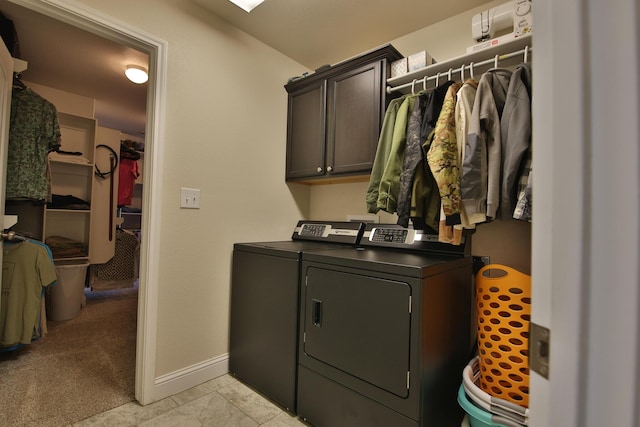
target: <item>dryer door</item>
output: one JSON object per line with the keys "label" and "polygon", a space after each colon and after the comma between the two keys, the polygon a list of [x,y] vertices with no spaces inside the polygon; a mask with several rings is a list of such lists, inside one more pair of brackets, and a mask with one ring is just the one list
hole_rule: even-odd
{"label": "dryer door", "polygon": [[303,345],[305,355],[401,397],[408,396],[408,383],[410,340],[410,306],[411,288],[407,283],[328,269],[313,267],[307,269],[303,326],[305,341]]}

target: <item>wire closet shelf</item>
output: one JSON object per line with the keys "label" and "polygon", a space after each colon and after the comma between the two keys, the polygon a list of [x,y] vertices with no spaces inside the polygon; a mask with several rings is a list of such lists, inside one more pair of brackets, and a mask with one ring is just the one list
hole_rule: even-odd
{"label": "wire closet shelf", "polygon": [[533,49],[531,45],[531,34],[506,43],[499,44],[495,46],[460,56],[413,71],[406,74],[388,79],[386,91],[390,94],[396,92],[415,93],[420,90],[426,90],[430,81],[437,87],[440,81],[450,80],[459,77],[462,82],[468,77],[476,78],[476,72],[493,67],[503,66],[508,61],[519,57],[519,62],[528,62]]}

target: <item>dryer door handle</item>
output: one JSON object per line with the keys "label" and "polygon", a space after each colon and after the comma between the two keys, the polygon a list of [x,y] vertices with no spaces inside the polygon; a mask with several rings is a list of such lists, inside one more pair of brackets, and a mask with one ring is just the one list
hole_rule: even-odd
{"label": "dryer door handle", "polygon": [[322,319],[322,301],[317,299],[313,299],[312,302],[312,321],[314,326],[321,327]]}

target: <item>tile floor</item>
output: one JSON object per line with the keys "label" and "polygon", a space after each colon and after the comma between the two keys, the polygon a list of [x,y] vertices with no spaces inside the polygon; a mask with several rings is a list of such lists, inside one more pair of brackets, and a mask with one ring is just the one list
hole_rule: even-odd
{"label": "tile floor", "polygon": [[250,427],[254,426],[277,427],[308,426],[299,419],[279,407],[230,375],[224,375],[208,382],[149,405],[142,406],[136,402],[129,403],[73,424],[73,427],[96,426],[106,427],[115,426],[165,426]]}

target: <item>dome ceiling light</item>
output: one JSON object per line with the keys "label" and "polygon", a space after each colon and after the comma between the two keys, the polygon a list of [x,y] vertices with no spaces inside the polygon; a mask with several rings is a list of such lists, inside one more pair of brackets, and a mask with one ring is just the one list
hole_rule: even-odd
{"label": "dome ceiling light", "polygon": [[146,68],[140,66],[134,65],[128,65],[126,69],[125,74],[128,79],[134,83],[138,84],[142,84],[148,81],[148,74]]}
{"label": "dome ceiling light", "polygon": [[265,0],[229,0],[233,3],[247,12],[249,12],[263,2]]}

